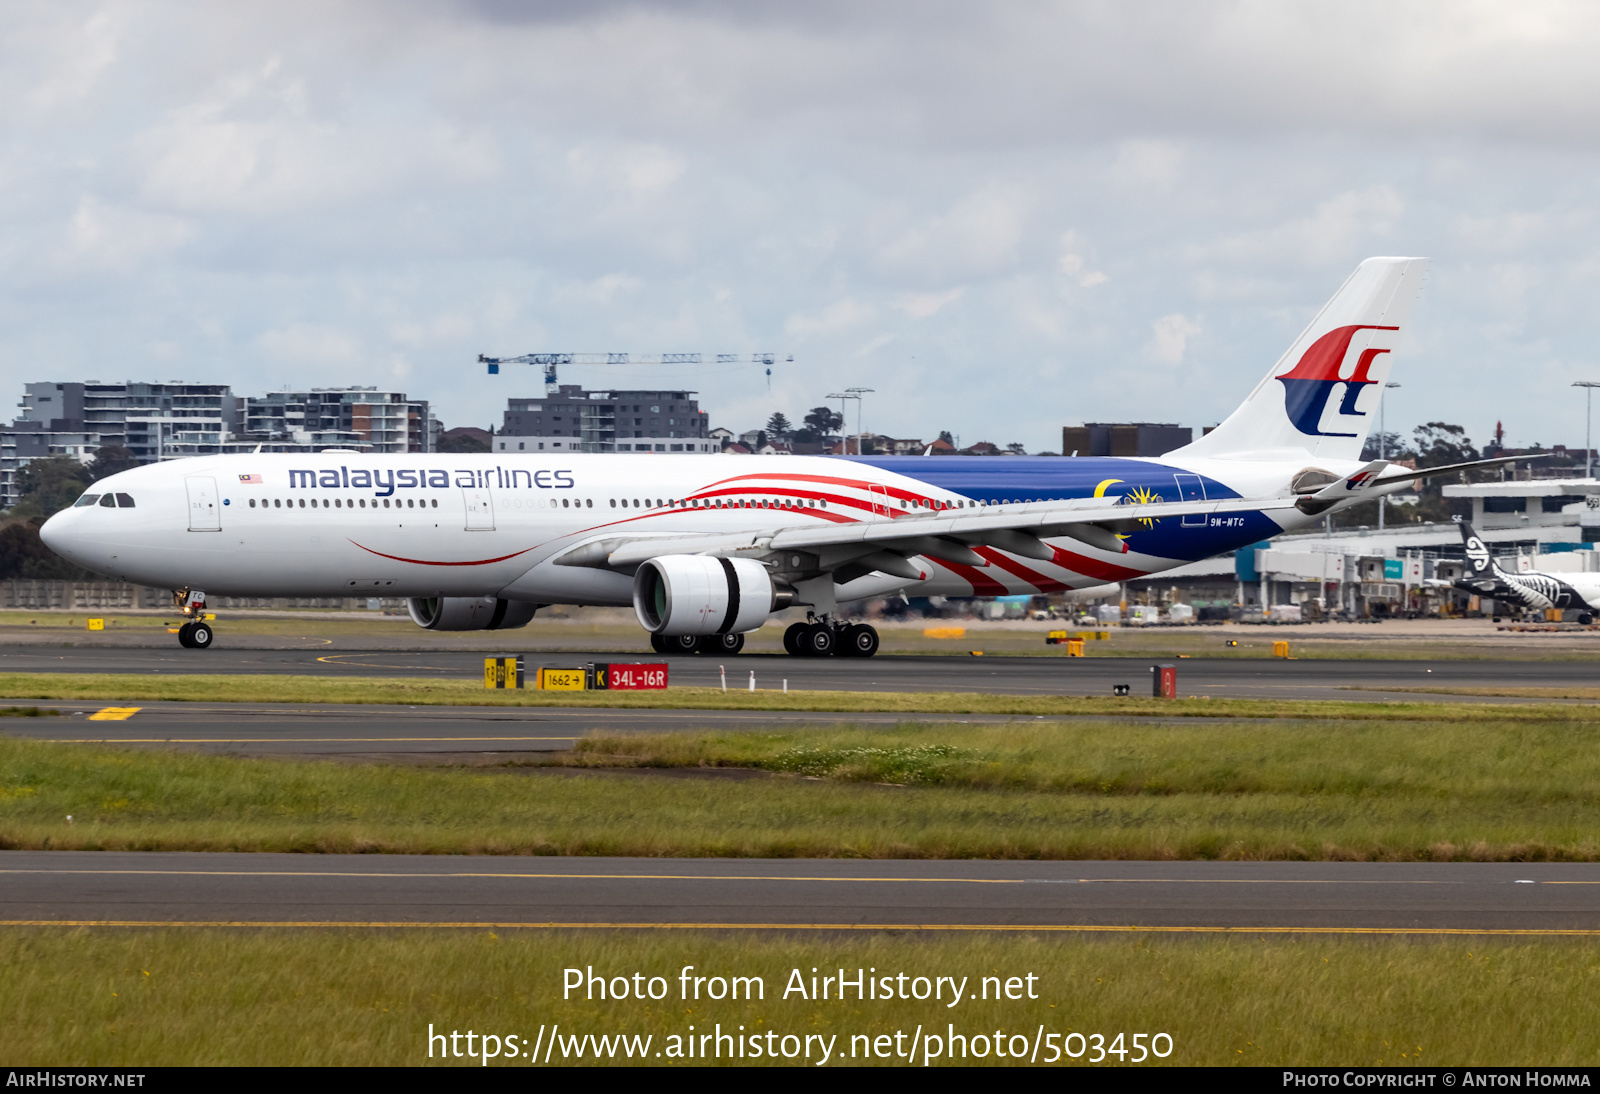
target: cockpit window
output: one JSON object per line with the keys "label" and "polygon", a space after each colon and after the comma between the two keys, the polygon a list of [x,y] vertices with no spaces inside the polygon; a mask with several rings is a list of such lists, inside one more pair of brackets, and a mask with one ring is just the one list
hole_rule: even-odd
{"label": "cockpit window", "polygon": [[95,494],[84,494],[74,503],[74,507],[82,507],[94,505],[99,499],[101,495]]}
{"label": "cockpit window", "polygon": [[116,493],[117,502],[119,507],[128,508],[135,507],[134,499],[128,493]]}
{"label": "cockpit window", "polygon": [[116,507],[115,495],[109,493],[104,495],[103,496],[99,504],[103,507]]}

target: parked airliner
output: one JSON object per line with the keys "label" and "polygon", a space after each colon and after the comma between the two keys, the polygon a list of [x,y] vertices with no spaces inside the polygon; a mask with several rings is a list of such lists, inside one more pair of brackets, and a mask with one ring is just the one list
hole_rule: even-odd
{"label": "parked airliner", "polygon": [[373,455],[350,451],[193,457],[109,475],[42,527],[43,540],[63,558],[118,579],[173,589],[176,604],[192,618],[179,631],[184,646],[209,647],[213,629],[202,617],[208,596],[403,596],[417,625],[434,630],[493,630],[524,626],[544,604],[631,605],[657,651],[733,652],[778,609],[804,607],[807,621],[789,627],[784,644],[791,654],[871,656],[879,644],[874,628],[840,620],[838,603],[897,594],[975,596],[1063,592],[1147,575],[1254,543],[1453,467],[1415,471],[1358,458],[1427,261],[1413,258],[1373,258],[1362,263],[1238,409],[1210,434],[1160,458],[850,457],[595,454]]}
{"label": "parked airliner", "polygon": [[1506,604],[1533,610],[1563,609],[1576,611],[1578,621],[1585,625],[1592,623],[1600,606],[1600,573],[1575,573],[1557,574],[1534,571],[1507,572],[1495,562],[1489,548],[1466,520],[1460,520],[1464,544],[1467,573],[1453,583],[1454,587],[1495,601],[1497,605]]}

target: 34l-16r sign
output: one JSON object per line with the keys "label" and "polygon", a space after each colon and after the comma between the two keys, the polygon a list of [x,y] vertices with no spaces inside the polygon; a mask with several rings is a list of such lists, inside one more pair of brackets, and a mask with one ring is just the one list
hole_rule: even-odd
{"label": "34l-16r sign", "polygon": [[587,666],[587,687],[593,690],[636,690],[665,689],[668,685],[668,667],[666,663],[621,663],[603,664],[598,663]]}

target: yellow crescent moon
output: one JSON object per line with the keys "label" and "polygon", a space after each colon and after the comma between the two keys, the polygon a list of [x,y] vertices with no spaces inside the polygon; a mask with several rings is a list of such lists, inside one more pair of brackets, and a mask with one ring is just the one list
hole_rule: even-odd
{"label": "yellow crescent moon", "polygon": [[1105,490],[1110,485],[1123,482],[1123,480],[1113,478],[1104,480],[1098,484],[1094,492],[1094,497],[1101,498],[1105,496]]}

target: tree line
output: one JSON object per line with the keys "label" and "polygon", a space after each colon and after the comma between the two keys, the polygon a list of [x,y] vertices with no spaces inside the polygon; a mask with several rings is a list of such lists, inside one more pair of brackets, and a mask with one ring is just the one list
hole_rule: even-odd
{"label": "tree line", "polygon": [[16,473],[15,484],[20,500],[0,520],[0,580],[18,578],[39,579],[92,580],[104,578],[65,560],[45,546],[39,536],[39,527],[53,514],[72,505],[94,482],[140,464],[131,451],[121,446],[106,446],[87,464],[63,455],[33,459]]}

